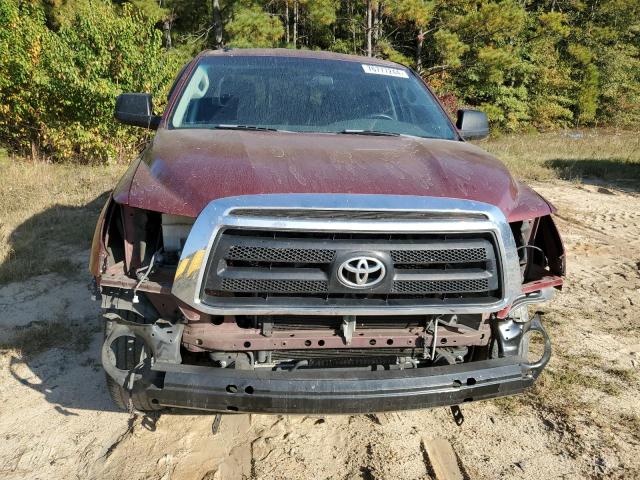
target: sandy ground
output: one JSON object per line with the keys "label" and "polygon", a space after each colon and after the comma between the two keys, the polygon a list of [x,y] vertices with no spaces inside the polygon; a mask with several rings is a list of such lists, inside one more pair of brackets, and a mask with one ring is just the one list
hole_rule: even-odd
{"label": "sandy ground", "polygon": [[97,306],[89,300],[88,278],[81,273],[70,279],[51,274],[0,287],[0,335],[8,335],[52,319],[90,326],[95,333],[89,349],[54,348],[25,359],[10,349],[0,353],[0,479],[230,479],[241,478],[272,479],[430,479],[430,468],[421,442],[443,437],[452,444],[467,479],[640,478],[640,318],[640,196],[637,191],[624,191],[607,186],[559,183],[536,184],[536,188],[559,208],[559,225],[568,249],[569,278],[564,292],[544,308],[544,321],[553,336],[555,355],[536,390],[517,399],[464,405],[465,422],[460,428],[453,423],[448,408],[381,415],[312,417],[292,416],[224,415],[219,433],[211,434],[212,415],[172,410],[152,418],[115,411],[107,394],[99,361],[100,338]]}

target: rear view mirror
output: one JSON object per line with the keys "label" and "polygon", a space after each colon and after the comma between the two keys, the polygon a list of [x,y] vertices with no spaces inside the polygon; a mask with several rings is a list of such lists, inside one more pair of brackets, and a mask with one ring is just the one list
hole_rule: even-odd
{"label": "rear view mirror", "polygon": [[307,82],[307,86],[311,87],[320,88],[325,88],[330,89],[334,87],[334,81],[333,77],[326,75],[315,75],[311,80]]}
{"label": "rear view mirror", "polygon": [[489,127],[487,115],[483,112],[476,110],[458,110],[457,115],[457,120],[456,125],[462,136],[465,140],[478,139],[487,137],[489,133]]}
{"label": "rear view mirror", "polygon": [[161,117],[153,114],[153,107],[151,94],[146,93],[124,93],[117,96],[114,115],[117,120],[125,124],[156,130],[159,125]]}

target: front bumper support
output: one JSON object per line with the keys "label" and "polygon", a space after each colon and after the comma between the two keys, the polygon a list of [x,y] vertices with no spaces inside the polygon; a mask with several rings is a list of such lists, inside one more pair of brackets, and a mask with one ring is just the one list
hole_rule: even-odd
{"label": "front bumper support", "polygon": [[455,405],[466,402],[516,394],[532,385],[539,372],[533,370],[519,357],[506,357],[463,364],[415,369],[370,372],[299,370],[290,372],[236,370],[184,365],[156,364],[154,368],[165,372],[163,387],[151,386],[146,390],[152,402],[160,405],[207,410],[261,413],[324,414],[349,414],[390,411]]}
{"label": "front bumper support", "polygon": [[[144,388],[152,404],[203,410],[286,414],[351,414],[403,410],[456,405],[467,402],[504,396],[520,393],[533,384],[551,357],[551,343],[541,323],[539,315],[535,315],[528,323],[516,323],[511,320],[494,325],[499,358],[451,365],[400,370],[304,369],[288,371],[275,371],[266,369],[244,370],[182,364],[158,346],[151,347],[155,359],[150,372],[158,381],[147,383]],[[114,338],[129,332],[135,335],[151,333],[144,340],[158,342],[157,330],[146,331],[150,326],[136,326],[119,324],[120,331],[113,331],[103,346],[103,362],[109,363],[108,349]],[[536,331],[544,337],[544,353],[536,363],[527,363],[528,343],[523,340],[527,331]],[[164,346],[178,344],[169,337]],[[122,385],[126,378],[113,377]],[[111,376],[115,369],[106,369]],[[173,327],[169,332],[176,334]]]}

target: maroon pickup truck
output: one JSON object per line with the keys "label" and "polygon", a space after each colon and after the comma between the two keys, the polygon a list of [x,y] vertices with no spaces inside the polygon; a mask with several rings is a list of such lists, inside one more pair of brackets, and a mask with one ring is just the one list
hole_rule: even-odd
{"label": "maroon pickup truck", "polygon": [[[218,411],[278,413],[357,413],[443,406],[513,394],[531,386],[549,360],[552,348],[538,316],[529,314],[529,305],[548,300],[561,285],[565,270],[564,248],[552,218],[553,206],[514,178],[498,160],[466,141],[488,135],[487,117],[479,111],[461,110],[454,126],[434,95],[412,70],[389,61],[330,53],[284,50],[228,50],[201,53],[178,74],[163,115],[155,116],[148,93],[121,94],[117,99],[115,117],[125,123],[158,131],[115,188],[98,221],[89,265],[106,319],[102,359],[110,392],[117,405],[146,411],[171,406]],[[532,360],[528,341],[534,334],[542,339],[539,356]]]}

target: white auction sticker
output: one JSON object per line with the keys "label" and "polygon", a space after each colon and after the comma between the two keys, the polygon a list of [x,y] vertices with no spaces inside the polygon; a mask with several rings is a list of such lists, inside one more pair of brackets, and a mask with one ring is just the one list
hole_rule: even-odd
{"label": "white auction sticker", "polygon": [[366,73],[373,74],[390,76],[402,78],[408,78],[408,74],[405,70],[386,67],[381,66],[371,65],[362,64],[363,69]]}

